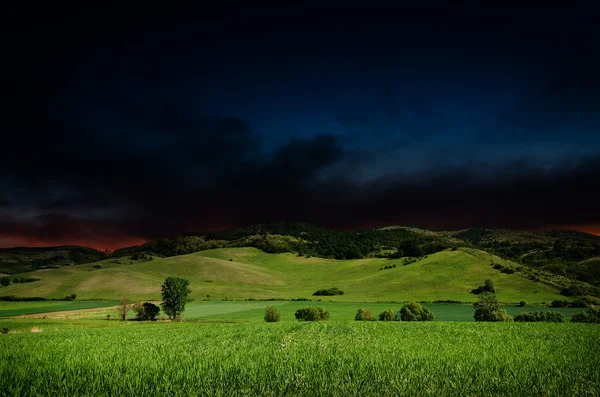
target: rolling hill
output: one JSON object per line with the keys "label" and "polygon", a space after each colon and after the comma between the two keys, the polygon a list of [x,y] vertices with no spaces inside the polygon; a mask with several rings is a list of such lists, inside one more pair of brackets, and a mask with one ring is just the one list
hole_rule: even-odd
{"label": "rolling hill", "polygon": [[406,263],[408,258],[371,258],[340,260],[301,256],[291,253],[267,253],[254,247],[213,249],[190,254],[150,260],[132,260],[128,257],[24,274],[41,280],[25,284],[15,284],[0,288],[0,295],[33,296],[59,298],[76,293],[78,299],[102,299],[117,300],[124,297],[136,300],[160,300],[160,287],[166,276],[179,276],[190,280],[194,299],[201,300],[210,295],[211,300],[233,299],[306,298],[316,300],[312,293],[319,289],[337,287],[344,291],[344,295],[320,297],[324,300],[353,302],[362,301],[404,301],[408,300],[427,301],[443,300],[474,301],[477,297],[469,292],[482,284],[486,278],[495,282],[498,299],[504,302],[517,302],[523,300],[530,304],[565,298],[559,294],[560,288],[551,284],[532,281],[519,272],[508,274],[493,268],[492,264],[514,269],[519,265],[479,250],[469,248],[449,249],[422,257],[412,263]]}
{"label": "rolling hill", "polygon": [[96,261],[106,258],[109,256],[106,252],[99,251],[91,248],[78,246],[60,246],[58,247],[50,247],[32,248],[28,247],[6,248],[0,248],[0,274],[16,274],[40,269],[67,266]]}

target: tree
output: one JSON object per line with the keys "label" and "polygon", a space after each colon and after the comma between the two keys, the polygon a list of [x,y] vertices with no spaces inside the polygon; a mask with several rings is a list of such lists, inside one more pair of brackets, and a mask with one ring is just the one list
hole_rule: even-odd
{"label": "tree", "polygon": [[155,317],[157,316],[160,311],[160,308],[156,305],[150,302],[144,302],[143,306],[142,307],[143,315],[142,319],[146,321],[155,321]]}
{"label": "tree", "polygon": [[161,287],[163,301],[161,305],[162,309],[169,317],[171,319],[175,320],[180,318],[181,314],[185,309],[185,305],[193,300],[188,295],[192,292],[189,288],[189,281],[185,279],[176,277],[168,277]]}
{"label": "tree", "polygon": [[395,321],[397,320],[397,316],[395,312],[393,310],[389,309],[386,310],[379,314],[379,320],[382,321]]}
{"label": "tree", "polygon": [[600,308],[590,308],[587,312],[583,312],[573,315],[571,322],[592,323],[600,323]]}
{"label": "tree", "polygon": [[368,311],[363,309],[358,309],[356,314],[355,316],[355,320],[358,321],[371,321],[373,320],[371,312]]}
{"label": "tree", "polygon": [[317,321],[328,320],[330,316],[328,311],[320,307],[307,307],[299,309],[295,312],[295,318],[301,321]]}
{"label": "tree", "polygon": [[495,287],[493,282],[489,279],[486,279],[484,283],[484,289],[483,287],[484,292],[496,293],[495,292]]}
{"label": "tree", "polygon": [[11,282],[10,278],[8,277],[2,277],[0,280],[0,284],[3,286],[9,286]]}
{"label": "tree", "polygon": [[493,293],[495,293],[495,288],[494,284],[491,280],[487,279],[485,281],[483,286],[479,286],[478,288],[471,290],[471,293],[478,295],[484,292]]}
{"label": "tree", "polygon": [[279,322],[280,320],[280,314],[276,307],[272,306],[267,306],[265,310],[264,320],[267,322]]}
{"label": "tree", "polygon": [[433,321],[434,317],[433,313],[426,307],[414,302],[409,302],[403,306],[400,311],[402,321]]}
{"label": "tree", "polygon": [[474,305],[476,309],[474,315],[475,321],[507,322],[512,321],[512,317],[508,315],[507,311],[499,308],[499,304],[495,294],[488,292],[483,292],[478,297],[478,301]]}
{"label": "tree", "polygon": [[118,312],[120,317],[122,321],[125,321],[128,313],[131,308],[130,301],[129,299],[125,298],[124,297],[121,301],[120,305],[118,307]]}

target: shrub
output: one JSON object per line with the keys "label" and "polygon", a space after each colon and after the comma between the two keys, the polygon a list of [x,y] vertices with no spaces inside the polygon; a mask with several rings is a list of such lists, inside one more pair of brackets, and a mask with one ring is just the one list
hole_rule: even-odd
{"label": "shrub", "polygon": [[573,308],[586,308],[587,306],[587,305],[584,301],[580,300],[576,300],[572,302],[571,302],[569,306]]}
{"label": "shrub", "polygon": [[299,309],[295,312],[295,318],[301,321],[319,321],[328,320],[330,316],[329,312],[324,309],[320,307],[314,307],[310,306],[312,307],[307,307]]}
{"label": "shrub", "polygon": [[136,318],[141,321],[155,321],[155,317],[157,316],[160,311],[159,307],[150,302],[146,302],[142,303],[138,301],[133,307],[133,309],[136,313]]}
{"label": "shrub", "polygon": [[492,281],[488,279],[485,281],[483,286],[480,286],[475,289],[471,290],[471,293],[478,295],[485,292],[492,293],[496,292],[495,291],[495,287]]}
{"label": "shrub", "polygon": [[7,334],[9,331],[9,329],[5,327],[1,329],[0,328],[0,333],[3,334]]}
{"label": "shrub", "polygon": [[577,323],[600,323],[600,308],[590,308],[587,312],[583,312],[573,315],[571,322]]}
{"label": "shrub", "polygon": [[279,322],[280,320],[280,314],[277,308],[273,306],[267,306],[265,310],[264,320],[267,322]]}
{"label": "shrub", "polygon": [[373,320],[371,312],[362,309],[358,309],[356,314],[355,316],[355,320],[358,321],[371,321]]}
{"label": "shrub", "polygon": [[427,308],[418,303],[413,302],[409,302],[403,306],[400,311],[400,316],[402,321],[433,321],[434,317],[433,313]]}
{"label": "shrub", "polygon": [[508,313],[505,309],[500,309],[491,313],[490,319],[486,321],[497,322],[513,322],[513,319]]}
{"label": "shrub", "polygon": [[524,312],[517,314],[514,318],[514,322],[564,322],[564,315],[559,312],[544,311],[540,312]]}
{"label": "shrub", "polygon": [[519,303],[519,307],[524,307],[526,306],[526,302],[524,301],[520,301]]}
{"label": "shrub", "polygon": [[2,277],[0,280],[0,285],[5,286],[9,286],[11,282],[11,281],[9,277]]}
{"label": "shrub", "polygon": [[317,291],[313,293],[313,296],[329,296],[342,295],[345,293],[344,292],[335,287],[332,287],[334,288],[317,290]]}
{"label": "shrub", "polygon": [[495,295],[490,292],[484,292],[479,295],[478,300],[474,305],[476,309],[474,315],[475,321],[484,321],[501,322],[499,321],[507,322],[512,321],[512,317],[504,310],[499,309],[499,304]]}
{"label": "shrub", "polygon": [[382,321],[395,321],[397,320],[397,316],[395,312],[393,310],[389,309],[387,309],[379,314],[379,320]]}
{"label": "shrub", "polygon": [[506,267],[501,270],[501,273],[512,274],[516,271],[512,268]]}
{"label": "shrub", "polygon": [[93,268],[98,269],[102,269],[102,266],[98,264],[96,265],[94,265]]}
{"label": "shrub", "polygon": [[568,301],[562,300],[555,300],[551,303],[551,307],[556,308],[564,307],[568,307],[569,303]]}

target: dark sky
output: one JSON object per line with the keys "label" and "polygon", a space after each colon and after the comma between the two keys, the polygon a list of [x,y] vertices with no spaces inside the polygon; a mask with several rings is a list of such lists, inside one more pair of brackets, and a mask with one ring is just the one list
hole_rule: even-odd
{"label": "dark sky", "polygon": [[593,10],[574,2],[569,8],[478,8],[457,5],[422,8],[366,6],[360,8],[286,5],[279,8],[111,9],[8,7],[1,13],[0,204],[0,246],[79,244],[110,249],[191,231],[215,230],[275,220],[306,221],[346,231],[395,223],[438,229],[456,229],[474,226],[524,229],[571,228],[600,234],[600,56],[598,52],[599,23]]}

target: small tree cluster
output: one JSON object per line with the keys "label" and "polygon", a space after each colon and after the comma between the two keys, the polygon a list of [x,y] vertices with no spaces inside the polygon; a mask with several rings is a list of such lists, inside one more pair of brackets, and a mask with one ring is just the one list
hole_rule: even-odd
{"label": "small tree cluster", "polygon": [[69,295],[63,298],[62,300],[67,301],[72,301],[76,299],[77,295],[76,294],[72,294],[70,295]]}
{"label": "small tree cluster", "polygon": [[600,308],[590,308],[587,312],[583,312],[573,315],[571,322],[586,323],[600,323]]}
{"label": "small tree cluster", "polygon": [[328,311],[320,307],[314,307],[310,306],[312,307],[307,307],[299,309],[295,312],[295,318],[301,321],[321,321],[329,319],[330,315]]}
{"label": "small tree cluster", "polygon": [[313,296],[329,296],[342,295],[345,293],[344,292],[335,287],[332,287],[334,288],[317,290],[317,291],[313,293]]}
{"label": "small tree cluster", "polygon": [[491,280],[487,279],[485,281],[483,286],[480,286],[475,289],[471,290],[471,294],[472,293],[477,295],[485,292],[491,293],[495,293],[495,288],[494,284]]}
{"label": "small tree cluster", "polygon": [[400,316],[402,321],[433,321],[434,317],[433,313],[426,307],[414,302],[409,302],[403,306],[400,311]]}
{"label": "small tree cluster", "polygon": [[277,308],[273,306],[267,306],[265,310],[264,320],[267,322],[279,322],[280,320],[280,314]]}
{"label": "small tree cluster", "polygon": [[572,302],[571,302],[564,300],[555,300],[551,303],[551,307],[558,308],[565,307],[582,308],[586,308],[587,304],[584,302],[580,300],[576,300]]}
{"label": "small tree cluster", "polygon": [[366,310],[362,309],[358,309],[356,314],[355,316],[355,320],[358,321],[373,321],[372,313]]}
{"label": "small tree cluster", "polygon": [[559,312],[544,311],[540,312],[526,312],[518,313],[514,318],[514,322],[564,322],[564,315]]}
{"label": "small tree cluster", "polygon": [[159,307],[150,302],[138,302],[133,305],[133,309],[136,314],[136,318],[141,321],[155,321],[155,317],[157,316],[160,311]]}
{"label": "small tree cluster", "polygon": [[478,300],[474,305],[476,309],[474,315],[475,321],[505,322],[511,322],[513,320],[506,310],[499,308],[499,304],[495,295],[490,292],[484,292],[479,295]]}
{"label": "small tree cluster", "polygon": [[397,314],[392,309],[388,309],[386,310],[385,310],[379,314],[379,321],[397,321]]}

